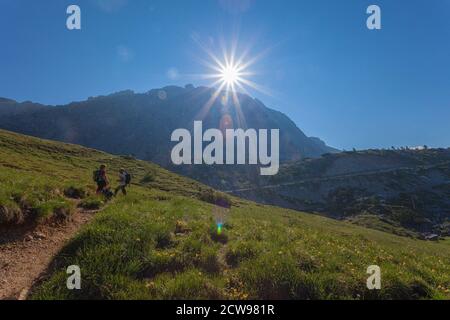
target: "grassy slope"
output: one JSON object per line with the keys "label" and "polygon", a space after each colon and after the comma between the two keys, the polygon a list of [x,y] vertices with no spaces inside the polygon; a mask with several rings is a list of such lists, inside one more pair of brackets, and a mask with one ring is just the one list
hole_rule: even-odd
{"label": "grassy slope", "polygon": [[[129,197],[118,197],[70,242],[56,259],[50,278],[36,288],[33,297],[37,299],[74,299],[78,298],[131,299],[223,298],[228,299],[263,298],[449,298],[450,280],[450,244],[448,240],[440,243],[432,243],[400,237],[316,216],[234,199],[232,210],[224,213],[197,198],[206,187],[144,162],[126,159],[79,147],[44,141],[0,131],[0,205],[13,202],[18,193],[21,197],[34,192],[56,194],[68,186],[81,186],[90,189],[92,171],[101,163],[106,163],[114,173],[119,167],[130,168],[136,184],[150,172],[152,179],[131,188]],[[367,266],[374,264],[381,266],[383,290],[377,292],[365,290]],[[82,291],[70,291],[66,289],[66,267],[73,264],[80,265],[82,273]],[[226,218],[224,233],[218,237],[215,227],[215,216],[223,214]],[[40,201],[48,201],[41,196]]]}

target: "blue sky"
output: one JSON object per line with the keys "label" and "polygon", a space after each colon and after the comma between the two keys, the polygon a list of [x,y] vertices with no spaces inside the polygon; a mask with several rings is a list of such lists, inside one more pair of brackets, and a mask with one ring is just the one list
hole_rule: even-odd
{"label": "blue sky", "polygon": [[[248,48],[251,56],[261,56],[250,68],[255,74],[249,79],[268,89],[268,93],[249,89],[250,93],[269,106],[290,116],[307,135],[320,137],[334,147],[350,149],[425,145],[450,148],[450,0],[388,0],[305,1],[295,0],[63,0],[54,1],[0,0],[0,95],[21,101],[28,100],[49,104],[63,104],[125,89],[141,92],[171,84],[209,85],[210,81],[197,76],[210,71],[200,62],[209,58],[198,42],[220,55],[222,43],[229,47],[234,40],[238,40],[238,53]],[[82,12],[82,31],[66,30],[66,7],[71,4],[80,5]],[[366,8],[372,3],[382,8],[382,31],[371,31],[366,28]]]}

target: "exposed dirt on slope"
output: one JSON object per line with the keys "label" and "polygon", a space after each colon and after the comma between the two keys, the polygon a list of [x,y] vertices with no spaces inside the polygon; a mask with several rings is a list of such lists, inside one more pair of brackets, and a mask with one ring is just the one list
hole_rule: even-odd
{"label": "exposed dirt on slope", "polygon": [[43,225],[35,228],[31,227],[25,227],[12,230],[0,229],[0,300],[25,300],[31,287],[37,281],[43,276],[54,256],[59,252],[69,239],[75,235],[83,225],[87,224],[94,216],[97,211],[85,211],[81,210],[76,212],[73,216],[70,222],[63,225]]}

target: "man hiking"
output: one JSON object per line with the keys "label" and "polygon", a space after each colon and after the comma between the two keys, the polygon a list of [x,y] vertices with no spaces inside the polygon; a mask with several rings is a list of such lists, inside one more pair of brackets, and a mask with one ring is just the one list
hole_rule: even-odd
{"label": "man hiking", "polygon": [[99,169],[94,172],[94,181],[95,181],[97,185],[97,189],[96,191],[97,195],[102,194],[104,194],[105,190],[107,190],[108,184],[109,186],[109,181],[106,172],[106,165],[101,165]]}
{"label": "man hiking", "polygon": [[122,191],[123,195],[127,195],[126,187],[131,183],[131,175],[122,168],[122,169],[119,170],[119,178],[118,183],[119,181],[119,185],[115,190],[115,196],[117,196],[118,192],[121,191]]}

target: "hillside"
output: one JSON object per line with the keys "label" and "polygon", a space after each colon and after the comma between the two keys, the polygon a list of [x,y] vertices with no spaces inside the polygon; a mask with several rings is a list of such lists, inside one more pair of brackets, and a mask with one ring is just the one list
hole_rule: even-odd
{"label": "hillside", "polygon": [[[317,299],[450,299],[450,244],[448,240],[433,243],[401,237],[305,213],[257,204],[235,198],[228,199],[232,204],[231,209],[216,207],[210,203],[225,202],[227,198],[194,181],[178,176],[150,163],[112,155],[86,148],[41,140],[0,130],[0,213],[3,217],[1,235],[12,232],[21,223],[47,223],[64,215],[66,223],[70,223],[71,207],[77,197],[79,206],[105,205],[92,194],[91,172],[101,163],[106,163],[111,173],[122,167],[129,169],[135,180],[128,197],[121,196],[106,205],[56,256],[42,279],[31,290],[31,299]],[[382,291],[370,291],[366,290],[367,266],[378,264],[382,270]],[[69,291],[66,287],[66,268],[70,265],[79,265],[82,273],[82,291]],[[14,212],[21,219],[5,219],[5,212]],[[222,232],[218,232],[216,222],[221,217],[225,222]],[[0,242],[0,256],[8,243]]]}
{"label": "hillside", "polygon": [[[223,91],[212,104],[211,99],[216,89],[189,85],[184,88],[171,86],[139,94],[132,91],[125,91],[105,96],[92,97],[85,101],[77,102],[62,106],[44,106],[27,102],[21,103],[6,99],[0,99],[0,128],[37,137],[82,145],[115,154],[133,155],[137,158],[154,162],[166,168],[194,178],[210,185],[220,184],[220,179],[213,179],[217,175],[228,176],[229,168],[224,166],[213,168],[206,166],[191,167],[187,166],[176,167],[171,164],[170,151],[175,144],[170,141],[171,134],[175,129],[184,128],[193,131],[194,120],[202,120],[204,130],[211,128],[224,128],[282,129],[280,133],[280,161],[296,160],[305,157],[317,157],[325,153],[338,151],[324,144],[320,139],[307,137],[286,115],[268,108],[260,101],[244,94],[239,94],[240,108],[234,108],[231,98],[227,100]],[[241,174],[246,174],[251,168],[240,167]]]}
{"label": "hillside", "polygon": [[[97,97],[63,106],[45,106],[29,102],[19,103],[13,100],[0,98],[0,128],[43,138],[78,144],[117,154],[133,155],[138,158],[154,162],[169,170],[194,179],[215,188],[256,202],[311,212],[406,236],[423,238],[431,234],[450,236],[450,153],[449,149],[425,150],[375,150],[335,153],[335,149],[326,146],[320,139],[307,137],[287,116],[266,107],[259,101],[243,94],[239,95],[241,103],[240,109],[232,107],[232,103],[219,97],[210,107],[206,108],[213,92],[211,88],[187,86],[185,88],[167,87],[140,94],[128,91]],[[280,128],[280,147],[282,166],[278,175],[269,178],[260,176],[258,166],[229,165],[225,166],[188,165],[173,166],[169,158],[174,143],[169,142],[171,133],[176,128],[191,128],[194,120],[203,120],[204,129],[211,128],[245,127],[254,128]]]}
{"label": "hillside", "polygon": [[430,232],[446,236],[450,235],[450,149],[427,149],[425,150],[373,150],[325,155],[317,159],[307,159],[286,164],[280,168],[279,174],[270,178],[258,177],[256,181],[249,181],[246,185],[236,186],[231,193],[259,202],[300,210],[312,211],[339,219],[348,219],[356,223],[370,222],[370,226],[410,236],[416,236]]}

